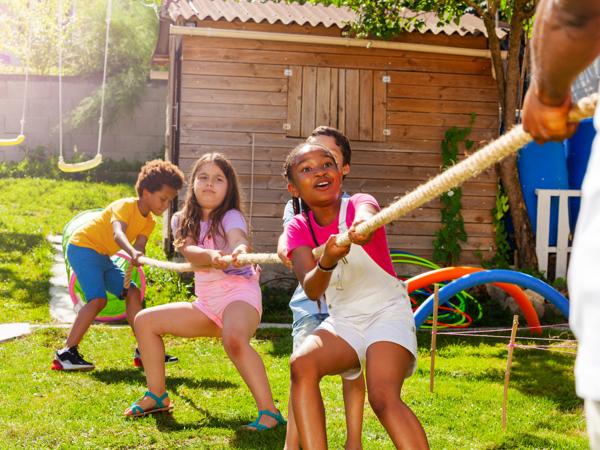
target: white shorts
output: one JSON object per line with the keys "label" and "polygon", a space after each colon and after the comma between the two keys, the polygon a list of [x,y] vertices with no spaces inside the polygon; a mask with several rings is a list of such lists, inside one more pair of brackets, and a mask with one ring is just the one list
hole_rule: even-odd
{"label": "white shorts", "polygon": [[362,317],[344,318],[330,316],[316,329],[322,329],[340,337],[350,345],[356,352],[361,366],[347,371],[341,374],[343,378],[351,380],[359,377],[366,363],[366,353],[369,346],[377,342],[393,342],[403,347],[413,355],[413,363],[407,377],[411,376],[415,371],[417,363],[417,344],[415,324],[412,313],[408,314],[400,304],[392,303],[374,314]]}

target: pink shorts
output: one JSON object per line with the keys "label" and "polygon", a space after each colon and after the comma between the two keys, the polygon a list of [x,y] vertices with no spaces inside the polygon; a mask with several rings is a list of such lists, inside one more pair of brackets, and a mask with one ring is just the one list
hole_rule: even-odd
{"label": "pink shorts", "polygon": [[196,286],[196,292],[200,293],[192,305],[209,317],[218,326],[222,329],[223,323],[223,313],[227,306],[236,301],[241,301],[249,304],[257,310],[259,317],[262,316],[262,297],[259,282],[259,272],[250,277],[246,277],[238,275],[229,275],[217,280],[204,282]]}

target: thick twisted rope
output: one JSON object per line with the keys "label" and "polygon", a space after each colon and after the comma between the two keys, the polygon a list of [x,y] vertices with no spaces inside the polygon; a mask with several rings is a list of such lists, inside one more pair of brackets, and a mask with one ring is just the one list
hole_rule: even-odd
{"label": "thick twisted rope", "polygon": [[[482,148],[468,157],[402,197],[369,219],[356,227],[356,232],[362,234],[369,234],[378,228],[391,222],[405,215],[482,172],[516,151],[532,140],[531,135],[523,130],[522,125],[517,125],[507,133]],[[569,112],[569,121],[578,122],[593,115],[598,98],[598,93],[580,100]],[[251,253],[238,256],[238,261],[247,264],[277,264],[281,262],[277,254]],[[154,267],[181,272],[193,271],[194,267],[188,263],[176,263],[159,261],[143,257],[139,261]],[[337,244],[343,246],[351,243],[347,232],[339,235],[336,240]],[[313,250],[314,257],[319,257],[322,253],[323,246]],[[231,263],[231,256],[226,256],[225,260]]]}

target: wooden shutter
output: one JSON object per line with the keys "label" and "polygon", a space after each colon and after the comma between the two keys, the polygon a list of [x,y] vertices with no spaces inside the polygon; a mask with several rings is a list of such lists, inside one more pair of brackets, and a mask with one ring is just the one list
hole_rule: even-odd
{"label": "wooden shutter", "polygon": [[384,142],[385,138],[383,131],[385,127],[386,87],[383,81],[384,72],[378,71],[307,66],[303,67],[292,67],[288,83],[288,114],[287,137],[307,137],[317,125],[326,125],[338,128],[351,140],[374,141]]}

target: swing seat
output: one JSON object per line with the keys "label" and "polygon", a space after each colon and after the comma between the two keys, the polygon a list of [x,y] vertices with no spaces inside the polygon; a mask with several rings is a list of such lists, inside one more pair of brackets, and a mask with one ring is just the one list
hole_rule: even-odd
{"label": "swing seat", "polygon": [[16,137],[17,138],[9,139],[0,139],[0,147],[16,146],[21,144],[23,143],[25,139],[25,135],[21,134]]}
{"label": "swing seat", "polygon": [[102,163],[102,154],[97,154],[94,158],[87,161],[80,162],[76,163],[66,163],[60,155],[58,162],[58,168],[62,171],[67,173],[71,173],[84,171],[92,169],[98,166]]}

